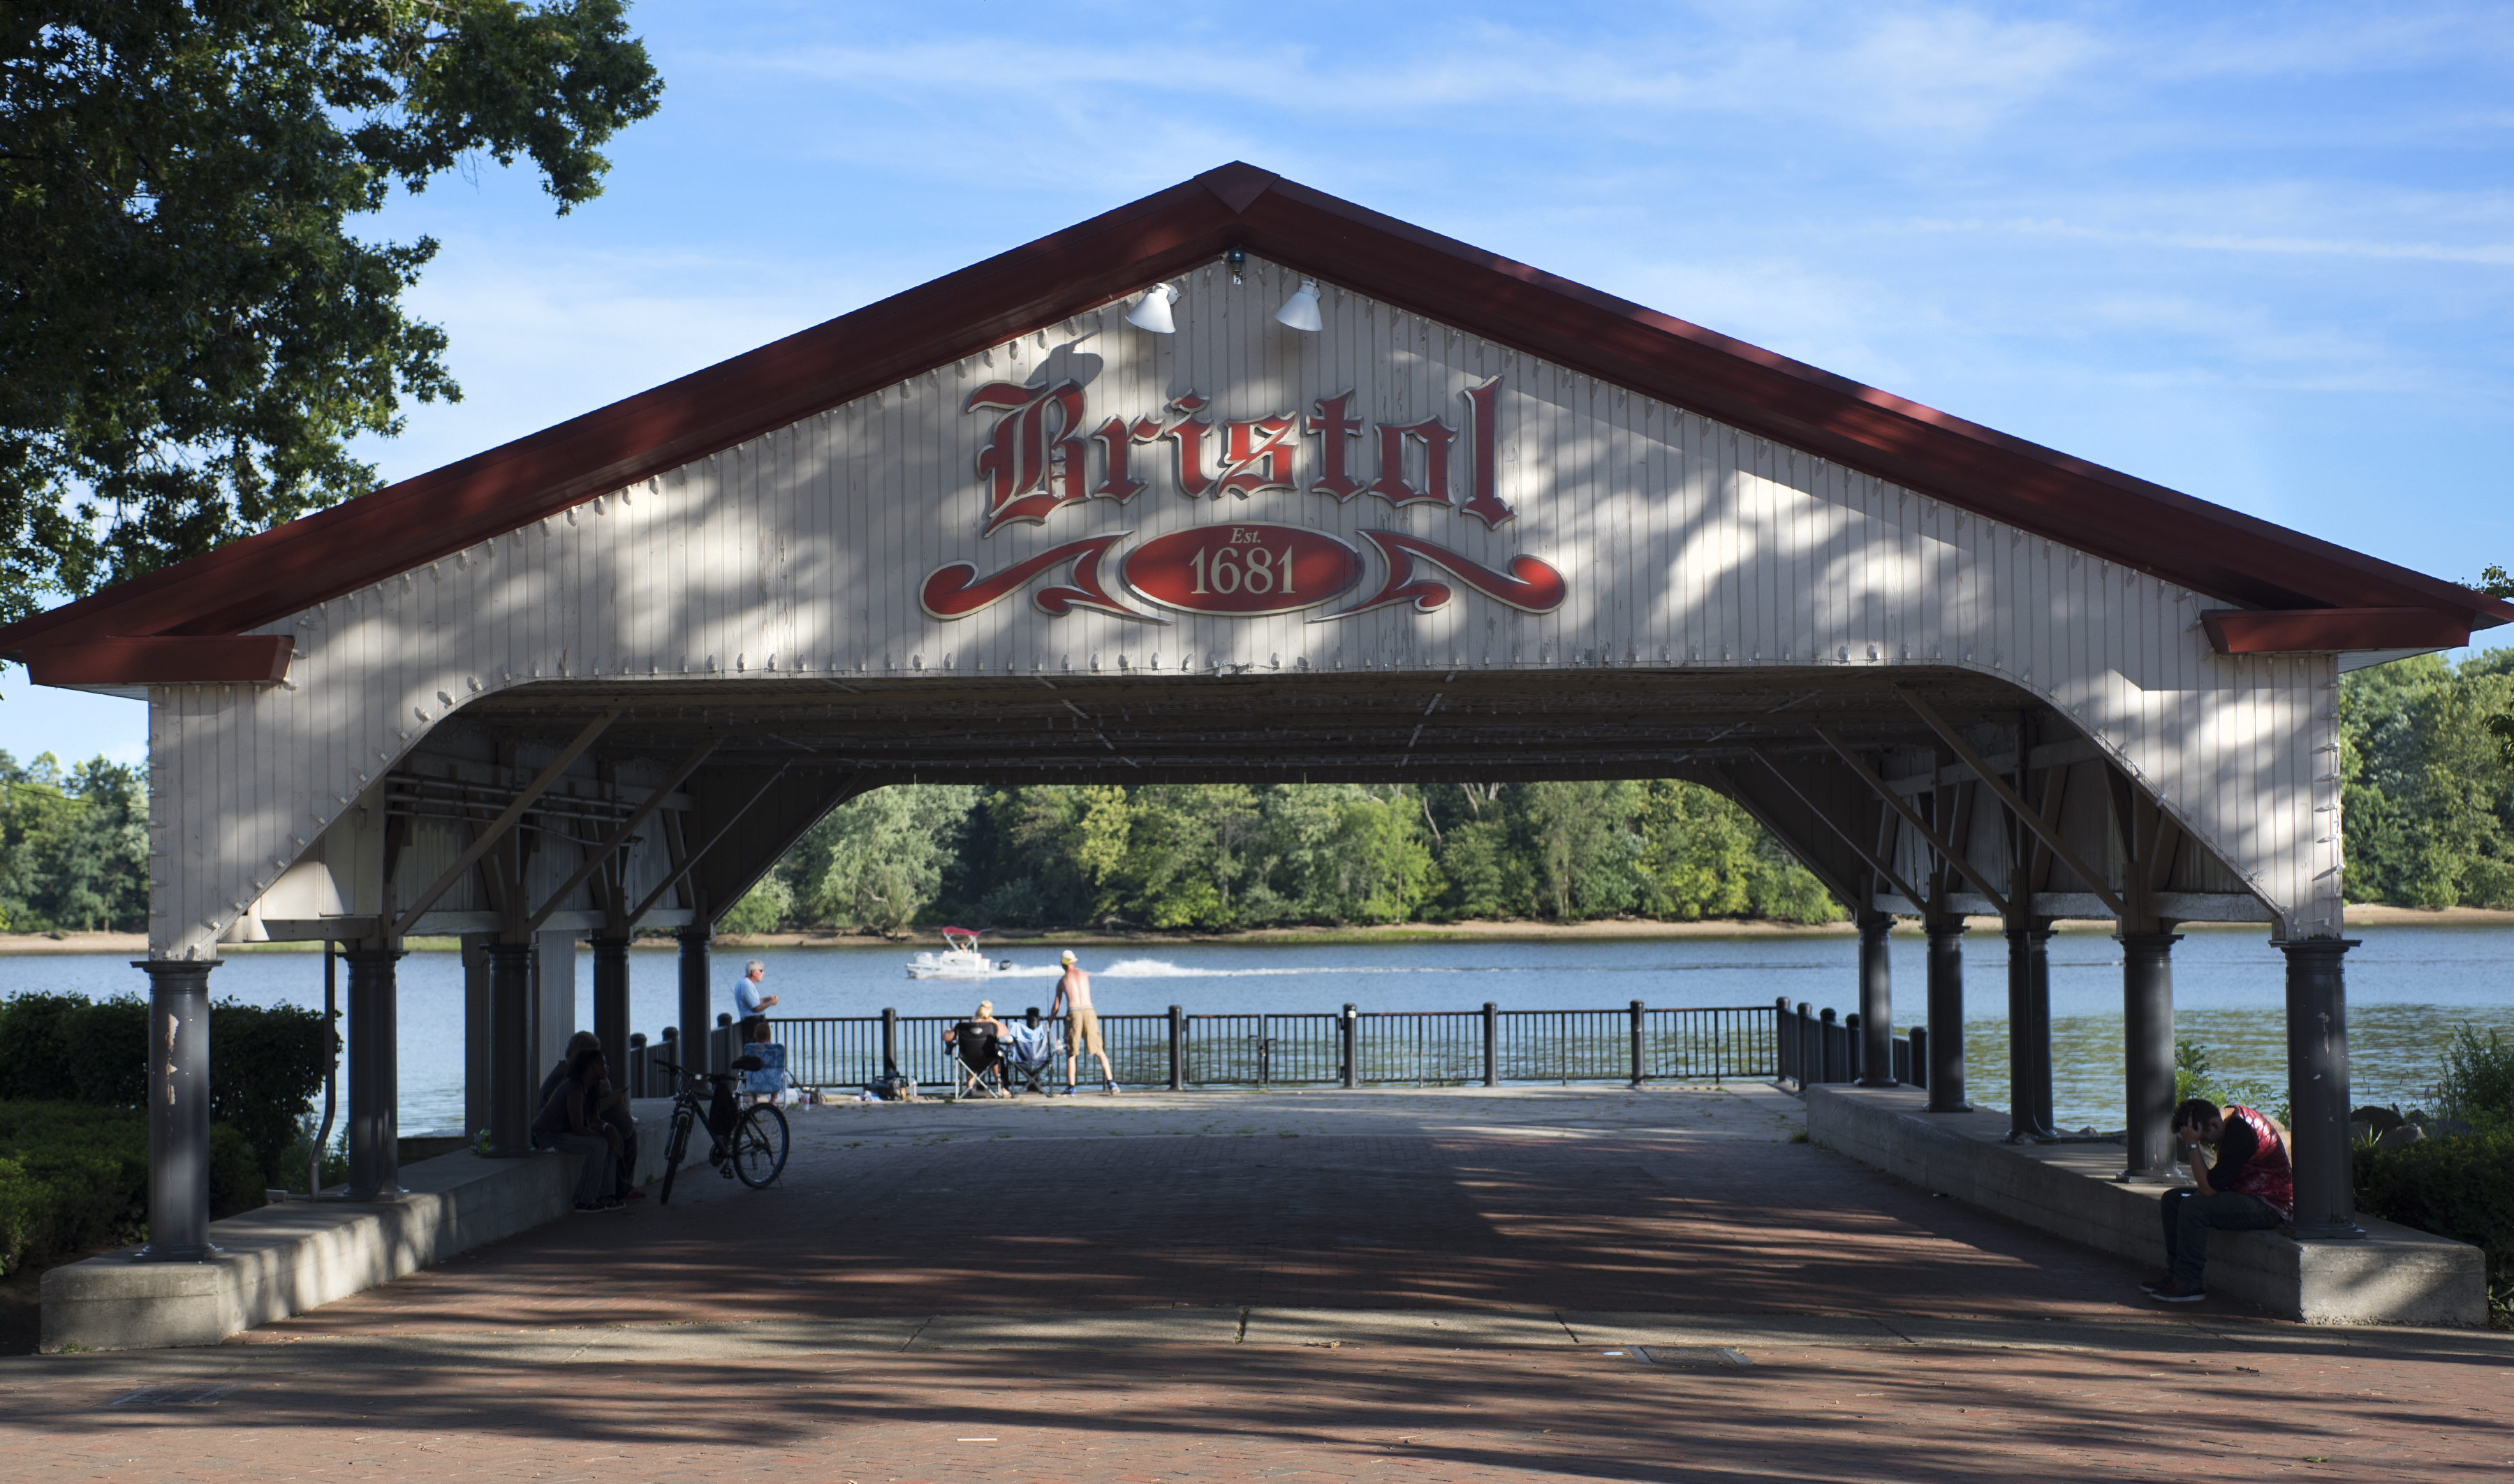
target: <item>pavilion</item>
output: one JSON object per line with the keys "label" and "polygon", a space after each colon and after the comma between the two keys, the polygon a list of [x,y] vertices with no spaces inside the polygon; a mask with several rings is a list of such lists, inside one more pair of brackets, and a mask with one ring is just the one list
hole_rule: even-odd
{"label": "pavilion", "polygon": [[1886,1066],[1886,935],[1902,918],[1927,933],[1932,1105],[1962,1106],[1964,919],[1994,914],[2008,936],[2018,1131],[2042,1132],[2050,1104],[2043,945],[2054,918],[2112,918],[2126,949],[2128,1180],[2163,1177],[2173,1081],[2170,951],[2178,922],[2260,922],[2287,960],[2298,1237],[2350,1234],[2337,689],[2343,669],[2462,644],[2514,606],[1950,417],[1235,164],[646,393],[0,630],[37,683],[144,697],[150,706],[152,1260],[196,1261],[208,1251],[208,987],[223,943],[294,938],[346,945],[354,1193],[392,1189],[394,964],[411,935],[459,935],[466,948],[472,1106],[497,1154],[523,1151],[530,1087],[571,1026],[574,943],[590,940],[599,1035],[626,1044],[629,935],[663,927],[680,934],[682,1027],[708,1023],[710,926],[830,807],[890,782],[1692,779],[1740,801],[1856,913],[1869,1068]]}

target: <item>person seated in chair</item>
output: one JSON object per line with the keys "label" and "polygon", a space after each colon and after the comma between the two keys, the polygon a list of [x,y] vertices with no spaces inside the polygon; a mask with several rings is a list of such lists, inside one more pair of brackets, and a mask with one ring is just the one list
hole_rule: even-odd
{"label": "person seated in chair", "polygon": [[[643,1200],[644,1192],[635,1187],[634,1178],[637,1144],[637,1129],[627,1095],[609,1081],[607,1077],[596,1087],[588,1114],[615,1134],[621,1146],[613,1193],[625,1201]],[[536,1107],[545,1107],[568,1078],[575,1060],[585,1050],[602,1051],[600,1040],[589,1031],[580,1030],[571,1036],[562,1057],[546,1077],[537,1096]]]}
{"label": "person seated in chair", "polygon": [[993,1015],[992,1000],[982,1000],[973,1016],[946,1030],[943,1036],[944,1045],[953,1051],[959,1065],[960,1090],[964,1095],[982,1084],[982,1073],[989,1067],[998,1065],[1005,1027]]}

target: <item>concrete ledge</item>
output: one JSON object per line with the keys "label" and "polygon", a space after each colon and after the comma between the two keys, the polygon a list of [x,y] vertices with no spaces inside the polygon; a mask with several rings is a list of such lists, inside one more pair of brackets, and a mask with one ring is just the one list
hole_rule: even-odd
{"label": "concrete ledge", "polygon": [[[1810,1140],[1927,1189],[2088,1245],[2163,1268],[2165,1258],[2157,1202],[2170,1186],[2126,1184],[2116,1180],[2125,1153],[2111,1144],[2009,1145],[2005,1112],[1926,1113],[1925,1093],[1909,1088],[1874,1089],[1819,1084],[1806,1089],[1806,1124]],[[2366,1240],[2301,1242],[2279,1231],[2211,1233],[2205,1280],[2211,1293],[2247,1302],[2283,1318],[2317,1324],[2485,1325],[2487,1316],[2484,1260],[2477,1247],[2362,1216]]]}
{"label": "concrete ledge", "polygon": [[[274,1205],[211,1223],[210,1240],[222,1250],[207,1263],[137,1263],[135,1247],[50,1269],[41,1278],[41,1349],[48,1353],[214,1344],[240,1331],[307,1310],[443,1261],[456,1254],[571,1215],[580,1156],[546,1150],[521,1159],[486,1159],[466,1150],[421,1161],[400,1171],[405,1196],[372,1203],[292,1202]],[[636,1180],[642,1185],[661,1178],[670,1101],[658,1099],[635,1103],[640,1135]],[[703,1164],[707,1141],[700,1137],[687,1158]]]}

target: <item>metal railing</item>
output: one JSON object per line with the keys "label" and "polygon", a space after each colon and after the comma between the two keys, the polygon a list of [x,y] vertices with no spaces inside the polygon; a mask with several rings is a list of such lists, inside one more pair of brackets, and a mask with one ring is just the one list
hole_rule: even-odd
{"label": "metal railing", "polygon": [[[1781,1076],[1786,1031],[1797,1032],[1796,1018],[1767,1007],[1650,1008],[1636,1000],[1622,1010],[1505,1011],[1490,1003],[1476,1011],[1364,1012],[1349,1005],[1337,1012],[1294,1014],[1190,1014],[1175,1006],[1164,1015],[1102,1015],[1098,1023],[1117,1082],[1135,1087],[1419,1086],[1590,1081],[1715,1081]],[[927,1086],[952,1084],[956,1076],[953,1052],[942,1038],[958,1017],[904,1017],[889,1009],[876,1016],[845,1018],[771,1018],[774,1034],[787,1048],[789,1072],[800,1086],[854,1090],[895,1074]],[[1097,1082],[1098,1067],[1085,1056],[1075,1067],[1081,1082]],[[630,1077],[637,1086],[644,1067],[634,1064]]]}

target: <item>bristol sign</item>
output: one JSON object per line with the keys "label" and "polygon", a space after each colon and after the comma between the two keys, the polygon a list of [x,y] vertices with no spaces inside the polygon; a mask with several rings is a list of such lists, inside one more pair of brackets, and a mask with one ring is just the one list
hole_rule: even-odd
{"label": "bristol sign", "polygon": [[[1071,380],[1041,388],[998,381],[973,390],[961,410],[993,420],[974,463],[984,501],[981,537],[1019,525],[1041,526],[1099,501],[1124,509],[1158,483],[1188,501],[1324,498],[1340,505],[1375,499],[1395,509],[1444,507],[1494,532],[1516,516],[1497,492],[1497,426],[1501,378],[1463,389],[1465,436],[1439,419],[1370,423],[1355,415],[1353,392],[1316,399],[1307,413],[1215,420],[1208,400],[1192,392],[1171,399],[1160,416],[1092,421],[1083,385]],[[1517,553],[1500,571],[1418,534],[1366,526],[1355,532],[1359,546],[1333,533],[1269,519],[1217,519],[1159,535],[1119,552],[1134,531],[1096,535],[1052,546],[983,576],[977,562],[953,561],[928,575],[919,593],[926,614],[945,621],[974,617],[1062,568],[1067,579],[1032,592],[1033,607],[1053,618],[1080,609],[1153,622],[1169,622],[1162,611],[1225,618],[1257,618],[1322,608],[1314,622],[1404,606],[1424,615],[1446,608],[1461,587],[1526,614],[1552,613],[1567,595],[1563,574],[1537,556]],[[1370,567],[1374,556],[1380,582],[1358,596]]]}

